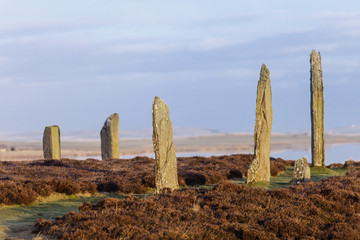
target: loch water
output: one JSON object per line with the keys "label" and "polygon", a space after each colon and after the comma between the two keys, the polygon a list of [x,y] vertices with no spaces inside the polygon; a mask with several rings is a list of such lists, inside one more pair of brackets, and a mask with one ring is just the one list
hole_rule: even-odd
{"label": "loch water", "polygon": [[[333,163],[346,163],[344,162],[351,159],[353,160],[360,161],[360,143],[348,143],[346,144],[337,144],[326,146],[325,159],[326,165],[329,165]],[[303,157],[307,157],[309,162],[311,162],[311,149],[306,150],[289,149],[283,150],[271,151],[271,157],[278,158],[282,158],[286,160],[295,160],[299,159]],[[187,157],[200,156],[205,157],[225,155],[236,154],[246,154],[250,152],[176,152],[177,157]],[[92,156],[90,157],[72,157],[75,159],[83,160],[87,158],[101,159],[101,156]],[[130,159],[136,157],[136,155],[124,155],[119,158],[126,159]],[[153,158],[156,156],[152,153],[150,154],[140,154],[141,156],[145,156]]]}

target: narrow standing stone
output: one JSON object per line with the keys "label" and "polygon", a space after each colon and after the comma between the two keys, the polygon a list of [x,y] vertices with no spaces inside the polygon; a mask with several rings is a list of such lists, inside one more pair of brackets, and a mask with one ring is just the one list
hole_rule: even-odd
{"label": "narrow standing stone", "polygon": [[60,160],[61,158],[60,137],[60,131],[59,126],[56,125],[52,126],[46,126],[43,135],[43,154],[45,159],[49,159]]}
{"label": "narrow standing stone", "polygon": [[102,129],[100,133],[101,137],[101,150],[102,160],[112,159],[117,158],[119,158],[119,116],[116,112],[107,118]]}
{"label": "narrow standing stone", "polygon": [[156,160],[155,169],[155,177],[156,193],[159,193],[162,189],[167,188],[172,190],[178,188],[178,184],[177,163],[175,146],[173,142],[173,131],[172,124],[170,120],[169,109],[168,105],[162,100],[156,96],[154,99],[152,110],[153,124],[153,144],[155,155]]}
{"label": "narrow standing stone", "polygon": [[305,157],[302,158],[295,161],[294,170],[291,182],[293,184],[298,184],[302,182],[306,182],[306,181],[310,180],[311,176],[310,168],[308,164],[308,159]]}
{"label": "narrow standing stone", "polygon": [[324,131],[324,106],[323,85],[321,63],[321,58],[320,53],[313,50],[310,56],[311,70],[310,82],[311,94],[311,136],[312,162],[312,166],[321,167],[325,167],[325,154]]}
{"label": "narrow standing stone", "polygon": [[259,182],[260,181],[265,181],[269,182],[271,177],[270,170],[270,146],[272,123],[272,98],[270,76],[270,72],[268,68],[263,63],[261,70],[257,88],[256,113],[256,118],[254,136],[254,155],[253,160],[248,170],[247,177],[247,183]]}

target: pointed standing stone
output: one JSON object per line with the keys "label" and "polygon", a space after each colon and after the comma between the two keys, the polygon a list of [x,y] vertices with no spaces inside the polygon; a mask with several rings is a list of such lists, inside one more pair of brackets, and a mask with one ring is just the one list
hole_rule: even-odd
{"label": "pointed standing stone", "polygon": [[60,131],[59,126],[56,125],[52,126],[46,126],[43,135],[43,154],[45,159],[49,159],[60,160],[61,158],[60,139]]}
{"label": "pointed standing stone", "polygon": [[310,82],[311,96],[311,136],[312,162],[312,166],[321,167],[325,167],[325,153],[324,130],[324,107],[323,84],[321,64],[321,58],[320,53],[313,50],[310,56],[311,70]]}
{"label": "pointed standing stone", "polygon": [[265,181],[269,182],[271,177],[270,170],[270,145],[272,125],[272,98],[270,76],[270,72],[268,68],[263,63],[261,70],[257,88],[256,113],[256,118],[254,136],[254,155],[253,160],[248,170],[247,175],[247,183],[259,182],[260,181]]}
{"label": "pointed standing stone", "polygon": [[310,180],[311,176],[310,168],[308,164],[308,159],[305,157],[302,158],[295,161],[294,170],[291,182],[293,184],[298,184],[302,182],[306,182],[306,181]]}
{"label": "pointed standing stone", "polygon": [[101,137],[101,150],[102,160],[112,159],[117,158],[119,158],[119,116],[116,112],[107,118],[102,129],[100,133]]}
{"label": "pointed standing stone", "polygon": [[172,124],[170,120],[169,112],[169,108],[167,104],[157,96],[154,99],[152,110],[153,124],[153,144],[155,155],[156,160],[155,169],[155,177],[156,193],[159,193],[162,189],[167,188],[172,189],[178,189],[177,159],[176,158],[175,146],[173,142],[173,131]]}

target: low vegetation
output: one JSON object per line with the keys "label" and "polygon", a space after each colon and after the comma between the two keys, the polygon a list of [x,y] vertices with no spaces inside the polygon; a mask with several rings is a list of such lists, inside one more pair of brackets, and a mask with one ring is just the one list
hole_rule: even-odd
{"label": "low vegetation", "polygon": [[[19,204],[29,204],[37,200],[41,197],[49,196],[54,193],[63,193],[69,195],[81,193],[112,192],[116,192],[122,194],[141,194],[152,192],[155,186],[154,175],[154,170],[155,160],[147,157],[137,157],[129,160],[121,159],[114,159],[106,161],[101,161],[93,159],[89,159],[84,161],[65,159],[61,160],[44,160],[24,162],[0,162],[0,204],[8,205]],[[182,187],[188,186],[216,184],[221,181],[234,178],[241,178],[245,176],[252,159],[252,155],[248,154],[237,154],[239,155],[219,156],[207,158],[203,157],[196,157],[178,158],[178,162],[179,182]],[[291,165],[291,161],[285,161],[281,159],[271,159],[272,175],[276,175],[280,172],[285,171],[286,165]]]}
{"label": "low vegetation", "polygon": [[[38,212],[32,219],[40,217],[33,228],[33,237],[38,235],[42,239],[202,239],[357,239],[360,234],[360,167],[358,163],[337,164],[322,168],[311,168],[312,181],[295,186],[289,186],[294,162],[280,159],[271,159],[272,178],[270,184],[249,186],[235,183],[244,183],[244,178],[252,159],[251,154],[226,156],[178,158],[179,181],[182,188],[172,192],[165,191],[160,194],[151,194],[154,187],[154,160],[146,157],[139,157],[129,160],[116,159],[105,161],[90,159],[83,161],[64,159],[59,161],[49,160],[26,162],[0,162],[0,192],[5,193],[0,196],[1,205],[26,204],[63,193],[68,195],[85,193],[84,203],[79,207],[79,211],[75,213],[76,206],[71,205],[72,210],[57,211],[64,216],[54,219],[53,210],[49,210],[53,217],[47,217],[47,209],[38,208],[35,204],[25,208],[34,208]],[[114,192],[114,198],[99,197],[98,192]],[[138,193],[143,194],[140,198],[134,195],[122,196],[118,194]],[[11,236],[18,237],[12,230],[6,230]],[[12,220],[7,225],[15,226],[17,222]],[[23,227],[31,228],[29,223],[22,223]],[[60,200],[55,205],[61,206]]]}
{"label": "low vegetation", "polygon": [[224,181],[210,189],[193,189],[187,188],[150,196],[145,199],[140,199],[134,196],[129,196],[124,199],[105,198],[95,204],[85,203],[79,207],[79,212],[71,212],[53,221],[41,219],[37,221],[34,232],[60,239],[204,239],[359,239],[360,233],[360,170],[344,175],[328,178],[316,183],[312,181],[284,189],[267,190],[262,188],[255,188]]}

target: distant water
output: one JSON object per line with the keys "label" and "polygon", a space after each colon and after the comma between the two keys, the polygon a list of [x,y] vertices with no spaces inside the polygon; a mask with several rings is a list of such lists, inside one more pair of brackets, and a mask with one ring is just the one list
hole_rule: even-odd
{"label": "distant water", "polygon": [[[358,143],[356,144],[337,144],[330,146],[326,147],[326,154],[325,152],[326,160],[326,165],[334,163],[343,163],[350,159],[360,161],[360,144]],[[299,150],[286,150],[280,151],[271,152],[271,157],[280,158],[287,160],[295,160],[299,159],[303,157],[307,157],[309,162],[311,162],[311,151]],[[225,155],[234,154],[245,153],[247,152],[178,152],[177,155],[179,157],[187,157],[200,156],[205,157]],[[137,156],[135,155],[124,155],[119,158],[128,159],[132,158]],[[152,153],[153,154],[139,154],[139,156],[145,156],[153,158],[156,156]],[[86,157],[73,157],[72,159],[84,160]],[[89,156],[88,158],[101,159],[101,156]]]}
{"label": "distant water", "polygon": [[[326,147],[325,158],[326,165],[334,163],[343,163],[350,159],[360,161],[360,144],[359,143],[355,144],[337,144]],[[311,151],[301,150],[285,150],[283,151],[275,151],[270,153],[271,157],[278,158],[282,158],[286,160],[295,160],[299,159],[303,157],[307,157],[309,162],[311,162]],[[181,157],[202,156],[206,157],[223,155],[226,154],[235,154],[227,152],[223,153],[204,153],[198,152],[200,153],[177,153],[177,156]],[[246,153],[244,152],[235,152],[238,153]],[[153,155],[150,156],[153,157]]]}
{"label": "distant water", "polygon": [[[358,143],[356,144],[337,144],[330,146],[326,146],[325,159],[326,165],[328,165],[334,163],[343,163],[348,160],[350,159],[360,161],[360,144]],[[273,157],[279,157],[285,159],[294,160],[298,159],[302,157],[307,157],[309,162],[311,162],[311,151],[304,151],[288,150],[290,151],[275,152],[270,155]]]}

